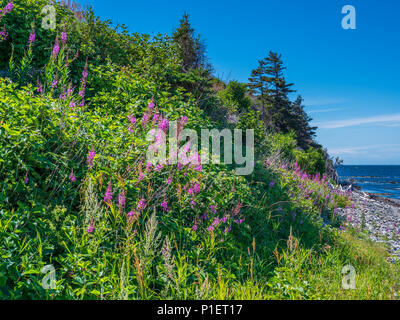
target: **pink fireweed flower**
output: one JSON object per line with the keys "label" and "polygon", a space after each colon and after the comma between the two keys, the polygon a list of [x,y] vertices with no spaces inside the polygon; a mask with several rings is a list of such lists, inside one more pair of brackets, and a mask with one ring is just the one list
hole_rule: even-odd
{"label": "pink fireweed flower", "polygon": [[145,175],[141,172],[140,171],[138,180],[139,182],[143,180],[144,176]]}
{"label": "pink fireweed flower", "polygon": [[61,36],[61,42],[64,46],[66,44],[67,40],[67,33],[65,29],[64,29]]}
{"label": "pink fireweed flower", "polygon": [[167,180],[167,184],[170,185],[172,183],[172,179],[170,176]]}
{"label": "pink fireweed flower", "polygon": [[69,178],[71,182],[75,182],[76,180],[76,178],[74,174],[73,170],[72,170],[69,176]]}
{"label": "pink fireweed flower", "polygon": [[225,228],[224,232],[227,233],[231,231],[231,226],[230,226],[226,228]]}
{"label": "pink fireweed flower", "polygon": [[166,200],[164,200],[161,204],[161,206],[165,212],[168,212],[169,211],[168,204]]}
{"label": "pink fireweed flower", "polygon": [[140,210],[141,210],[145,209],[146,205],[145,199],[142,198],[138,203],[137,205],[137,209]]}
{"label": "pink fireweed flower", "polygon": [[84,68],[82,72],[82,78],[86,80],[88,77],[88,67],[87,60],[84,67]]}
{"label": "pink fireweed flower", "polygon": [[133,211],[131,211],[127,213],[128,218],[129,217],[133,217],[136,213]]}
{"label": "pink fireweed flower", "polygon": [[214,227],[213,226],[209,226],[208,229],[208,230],[211,234],[214,230]]}
{"label": "pink fireweed flower", "polygon": [[150,113],[151,112],[153,111],[155,104],[154,105],[154,101],[152,98],[147,107],[147,109]]}
{"label": "pink fireweed flower", "polygon": [[183,115],[180,119],[179,123],[181,126],[182,127],[186,125],[188,120],[188,117],[184,116]]}
{"label": "pink fireweed flower", "polygon": [[40,85],[39,81],[37,81],[37,92],[39,93],[43,93],[43,89],[41,83]]}
{"label": "pink fireweed flower", "polygon": [[145,126],[147,123],[149,119],[149,115],[145,113],[145,115],[144,113],[141,121],[142,126]]}
{"label": "pink fireweed flower", "polygon": [[35,41],[36,36],[35,33],[35,29],[33,28],[29,36],[28,41],[28,45],[32,45]]}
{"label": "pink fireweed flower", "polygon": [[24,182],[26,186],[27,184],[28,186],[29,182],[28,171],[25,176]]}
{"label": "pink fireweed flower", "polygon": [[215,214],[217,210],[216,206],[214,205],[210,205],[210,207],[209,207],[212,213],[213,212]]}
{"label": "pink fireweed flower", "polygon": [[128,116],[128,118],[132,125],[135,126],[137,121],[137,119],[136,118],[132,116]]}
{"label": "pink fireweed flower", "polygon": [[113,198],[113,194],[112,189],[111,181],[110,181],[107,188],[104,198],[104,202],[108,204],[111,204]]}
{"label": "pink fireweed flower", "polygon": [[125,208],[126,202],[125,193],[123,192],[121,192],[118,197],[118,205],[120,209]]}
{"label": "pink fireweed flower", "polygon": [[159,129],[165,132],[168,131],[169,127],[169,120],[167,119],[161,119],[158,126]]}
{"label": "pink fireweed flower", "polygon": [[153,123],[156,123],[159,119],[160,115],[158,112],[153,115],[153,120],[152,118]]}
{"label": "pink fireweed flower", "polygon": [[217,226],[220,222],[219,218],[215,218],[212,224],[213,226]]}
{"label": "pink fireweed flower", "polygon": [[196,183],[193,188],[193,189],[196,194],[200,192],[201,189],[200,184]]}
{"label": "pink fireweed flower", "polygon": [[74,108],[76,107],[76,103],[73,101],[72,101],[69,106],[69,107],[73,109]]}
{"label": "pink fireweed flower", "polygon": [[89,226],[87,230],[88,233],[93,233],[95,229],[95,226],[93,221],[92,221]]}
{"label": "pink fireweed flower", "polygon": [[196,202],[193,200],[191,201],[190,202],[191,207],[192,205],[192,208],[196,206]]}
{"label": "pink fireweed flower", "polygon": [[56,88],[58,84],[58,79],[57,81],[56,79],[52,81],[51,87],[52,89]]}
{"label": "pink fireweed flower", "polygon": [[95,157],[95,152],[92,148],[92,150],[88,152],[90,153],[88,154],[86,162],[89,167],[92,167],[93,165],[93,161]]}
{"label": "pink fireweed flower", "polygon": [[52,52],[51,57],[52,59],[56,59],[59,53],[60,48],[59,45],[58,34],[57,34],[54,46]]}
{"label": "pink fireweed flower", "polygon": [[11,1],[3,8],[2,13],[4,15],[12,11],[13,7],[13,1]]}
{"label": "pink fireweed flower", "polygon": [[224,223],[226,223],[227,219],[227,216],[226,215],[220,220]]}
{"label": "pink fireweed flower", "polygon": [[8,34],[7,29],[6,31],[5,26],[3,26],[3,30],[1,31],[0,32],[0,41],[4,41],[7,40]]}
{"label": "pink fireweed flower", "polygon": [[152,165],[151,161],[150,163],[149,161],[146,165],[146,171],[151,171]]}
{"label": "pink fireweed flower", "polygon": [[198,227],[197,225],[193,225],[192,228],[193,231],[195,231],[199,228]]}

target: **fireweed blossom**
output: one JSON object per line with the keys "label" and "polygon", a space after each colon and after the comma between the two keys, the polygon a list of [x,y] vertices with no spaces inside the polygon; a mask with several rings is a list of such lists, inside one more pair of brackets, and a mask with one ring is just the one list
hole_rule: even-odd
{"label": "fireweed blossom", "polygon": [[211,234],[214,230],[214,227],[212,225],[208,227],[208,230]]}
{"label": "fireweed blossom", "polygon": [[135,126],[137,121],[137,119],[136,118],[132,116],[128,116],[128,118],[132,126]]}
{"label": "fireweed blossom", "polygon": [[60,49],[58,37],[58,32],[55,40],[55,43],[52,51],[51,58],[55,60],[57,57],[59,53]]}
{"label": "fireweed blossom", "polygon": [[137,208],[138,210],[142,210],[145,209],[146,205],[146,203],[145,199],[142,198],[139,202],[138,201]]}
{"label": "fireweed blossom", "polygon": [[29,182],[28,171],[25,176],[24,182],[26,186],[27,184],[28,186]]}
{"label": "fireweed blossom", "polygon": [[4,15],[12,11],[13,7],[13,1],[10,1],[3,9],[2,11],[2,15]]}
{"label": "fireweed blossom", "polygon": [[273,187],[275,184],[274,180],[273,182],[272,180],[269,184],[269,187]]}
{"label": "fireweed blossom", "polygon": [[28,40],[28,44],[29,46],[33,45],[33,44],[35,41],[36,36],[35,31],[35,29],[33,28],[29,36]]}
{"label": "fireweed blossom", "polygon": [[89,226],[87,230],[87,231],[89,234],[94,232],[95,228],[94,222],[92,221]]}
{"label": "fireweed blossom", "polygon": [[92,167],[93,165],[93,161],[95,157],[95,152],[92,148],[92,150],[88,152],[90,153],[88,154],[86,162],[89,167]]}
{"label": "fireweed blossom", "polygon": [[107,188],[104,198],[104,202],[108,204],[111,204],[113,198],[113,194],[112,189],[111,181],[110,181]]}
{"label": "fireweed blossom", "polygon": [[67,33],[65,29],[65,27],[62,32],[61,38],[61,42],[64,46],[66,44],[67,40]]}
{"label": "fireweed blossom", "polygon": [[217,210],[215,205],[210,205],[210,207],[209,207],[211,211],[211,212],[215,214]]}
{"label": "fireweed blossom", "polygon": [[168,204],[166,200],[164,200],[161,204],[161,206],[165,212],[168,212],[169,211]]}
{"label": "fireweed blossom", "polygon": [[74,174],[73,170],[72,170],[69,176],[69,178],[71,182],[75,182],[76,180],[76,178]]}
{"label": "fireweed blossom", "polygon": [[118,197],[118,204],[119,208],[123,209],[124,207],[125,209],[126,202],[125,193],[123,192],[121,192]]}
{"label": "fireweed blossom", "polygon": [[195,223],[195,225],[193,225],[192,230],[195,231],[199,228],[198,227]]}

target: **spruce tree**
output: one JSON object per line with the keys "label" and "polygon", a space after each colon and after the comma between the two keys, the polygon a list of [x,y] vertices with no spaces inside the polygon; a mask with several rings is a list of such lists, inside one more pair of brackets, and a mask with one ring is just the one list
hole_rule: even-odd
{"label": "spruce tree", "polygon": [[184,72],[188,72],[192,69],[196,69],[205,68],[206,64],[205,49],[205,45],[200,39],[200,37],[195,35],[194,29],[193,29],[189,20],[189,15],[185,13],[180,21],[180,25],[174,32],[172,36],[173,40],[177,44],[180,54],[182,61],[182,68]]}

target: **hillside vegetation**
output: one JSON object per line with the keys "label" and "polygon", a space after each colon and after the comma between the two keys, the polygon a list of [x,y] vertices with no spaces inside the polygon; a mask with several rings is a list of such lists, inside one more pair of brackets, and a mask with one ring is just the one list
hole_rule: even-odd
{"label": "hillside vegetation", "polygon": [[[284,80],[282,56],[273,52],[258,64],[247,85],[233,80],[227,84],[214,77],[212,67],[207,60],[204,43],[194,32],[186,14],[173,35],[130,34],[125,26],[113,27],[110,21],[102,21],[88,8],[83,21],[78,21],[69,9],[56,4],[57,25],[55,30],[41,28],[42,9],[48,2],[44,0],[16,0],[8,4],[1,0],[1,22],[4,26],[0,47],[0,173],[0,298],[5,299],[395,299],[399,275],[399,266],[390,262],[384,249],[363,238],[336,216],[337,208],[352,207],[349,195],[335,188],[333,161],[315,140],[315,130],[303,108],[301,96],[293,101],[289,98],[294,86]],[[253,174],[236,176],[234,164],[187,164],[153,165],[146,160],[146,153],[151,142],[146,137],[151,128],[167,129],[172,121],[177,121],[180,129],[191,128],[199,132],[203,128],[253,129],[255,133],[255,158]],[[352,265],[356,272],[356,288],[348,291],[342,287],[342,267]],[[54,269],[55,283],[44,281]]]}

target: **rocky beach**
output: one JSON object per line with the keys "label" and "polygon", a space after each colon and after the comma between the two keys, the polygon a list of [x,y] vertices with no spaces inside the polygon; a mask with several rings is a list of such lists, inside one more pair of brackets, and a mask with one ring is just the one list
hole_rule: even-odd
{"label": "rocky beach", "polygon": [[393,260],[397,260],[400,259],[400,239],[399,235],[400,229],[400,200],[382,197],[376,194],[368,193],[361,191],[353,191],[351,194],[351,198],[354,204],[351,208],[338,209],[338,214],[345,218],[346,224],[351,226],[364,233],[373,241],[385,244]]}

